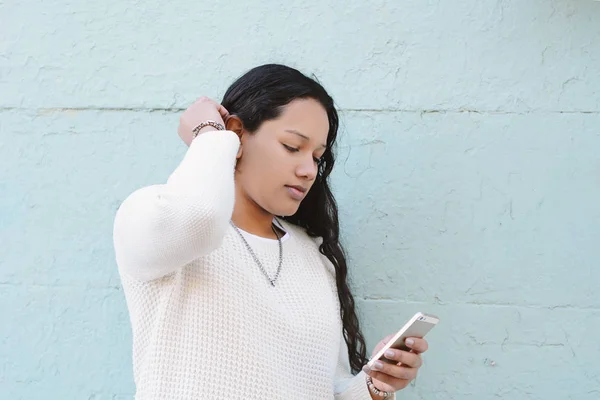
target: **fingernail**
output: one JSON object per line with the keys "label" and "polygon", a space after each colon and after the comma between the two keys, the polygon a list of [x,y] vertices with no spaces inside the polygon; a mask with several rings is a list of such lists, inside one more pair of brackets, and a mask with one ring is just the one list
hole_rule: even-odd
{"label": "fingernail", "polygon": [[414,340],[410,338],[406,339],[405,343],[409,346],[412,346],[414,344]]}
{"label": "fingernail", "polygon": [[362,369],[364,373],[365,372],[367,374],[369,374],[371,371],[370,367],[368,365],[364,365]]}
{"label": "fingernail", "polygon": [[373,363],[371,368],[376,371],[381,370],[383,366],[383,364],[381,362],[377,361]]}
{"label": "fingernail", "polygon": [[385,356],[389,358],[394,357],[394,352],[392,350],[388,350],[385,352]]}

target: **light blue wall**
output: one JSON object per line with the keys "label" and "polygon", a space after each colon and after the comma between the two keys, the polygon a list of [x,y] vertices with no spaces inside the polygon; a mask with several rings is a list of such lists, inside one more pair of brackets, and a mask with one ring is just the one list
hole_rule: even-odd
{"label": "light blue wall", "polygon": [[342,108],[343,131],[335,185],[341,208],[345,242],[352,261],[353,283],[370,345],[397,328],[416,310],[438,314],[443,321],[430,337],[431,349],[416,384],[402,393],[401,399],[598,399],[600,395],[600,87],[600,3],[591,0],[505,1],[500,0],[329,2],[310,0],[283,5],[271,0],[253,6],[235,1],[21,1],[0,2],[0,399],[84,399],[89,400],[132,399],[129,321],[114,261],[111,234],[113,216],[119,203],[138,186],[164,181],[185,151],[175,133],[179,112],[201,94],[219,98],[233,79],[250,67],[266,62],[283,62],[317,74]]}

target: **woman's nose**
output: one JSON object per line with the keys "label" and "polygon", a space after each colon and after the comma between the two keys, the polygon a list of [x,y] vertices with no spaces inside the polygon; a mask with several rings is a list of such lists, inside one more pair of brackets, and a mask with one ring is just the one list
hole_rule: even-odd
{"label": "woman's nose", "polygon": [[297,176],[298,176],[311,181],[315,179],[318,171],[318,165],[311,156],[308,161],[304,160],[297,168],[296,172]]}

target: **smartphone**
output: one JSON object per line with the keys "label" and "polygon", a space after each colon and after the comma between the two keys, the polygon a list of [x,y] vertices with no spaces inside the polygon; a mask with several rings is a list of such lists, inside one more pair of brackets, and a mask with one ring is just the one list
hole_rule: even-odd
{"label": "smartphone", "polygon": [[397,332],[394,336],[378,353],[373,356],[367,364],[370,368],[376,360],[384,362],[396,364],[398,361],[388,360],[384,355],[385,351],[391,348],[407,351],[412,350],[404,344],[405,339],[411,337],[422,338],[439,322],[439,318],[435,316],[418,312]]}

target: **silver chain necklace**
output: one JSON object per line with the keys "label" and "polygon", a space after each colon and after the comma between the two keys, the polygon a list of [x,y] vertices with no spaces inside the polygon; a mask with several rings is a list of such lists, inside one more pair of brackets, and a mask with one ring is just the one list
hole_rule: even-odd
{"label": "silver chain necklace", "polygon": [[253,250],[247,241],[238,227],[231,220],[230,223],[233,228],[234,228],[244,243],[247,249],[263,274],[274,288],[275,282],[278,278],[281,270],[282,264],[282,242],[281,238],[275,228],[273,223],[272,228],[277,238],[279,247],[279,258],[278,267],[275,276],[271,279],[262,264]]}

